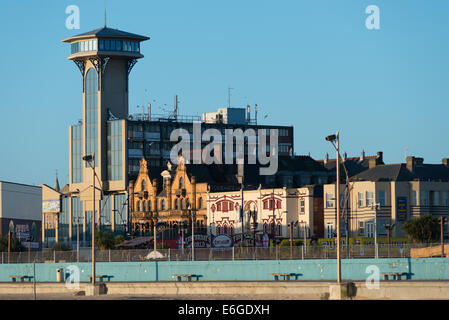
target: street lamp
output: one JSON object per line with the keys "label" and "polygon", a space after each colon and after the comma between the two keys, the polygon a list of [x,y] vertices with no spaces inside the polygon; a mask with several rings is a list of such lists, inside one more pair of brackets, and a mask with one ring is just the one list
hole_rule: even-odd
{"label": "street lamp", "polygon": [[[91,155],[87,155],[82,158],[83,160],[87,162],[92,169],[93,173],[93,200],[92,221],[92,285],[94,288],[95,284],[95,152]],[[93,288],[94,292],[95,292],[95,289]]]}
{"label": "street lamp", "polygon": [[390,258],[390,233],[393,228],[394,228],[395,224],[394,223],[392,224],[385,224],[383,225],[384,227],[387,231],[387,237],[388,253],[388,258]]}
{"label": "street lamp", "polygon": [[248,220],[250,224],[251,222],[251,218],[253,219],[253,223],[251,224],[251,228],[253,231],[253,247],[256,247],[256,232],[258,224],[257,221],[257,212],[255,208],[252,208],[255,210],[249,210],[248,213]]}
{"label": "street lamp", "polygon": [[332,143],[332,144],[336,150],[336,199],[337,221],[336,225],[337,231],[337,283],[340,284],[341,282],[341,267],[340,244],[340,196],[339,165],[339,133],[337,130],[337,133],[326,137],[325,140]]}
{"label": "street lamp", "polygon": [[441,249],[442,257],[444,257],[444,224],[447,222],[447,218],[442,216],[440,218],[440,227],[441,232],[440,236],[441,240]]}
{"label": "street lamp", "polygon": [[377,211],[380,206],[380,203],[374,203],[376,204],[371,204],[371,209],[375,208],[374,225],[374,233],[375,251],[375,258],[378,259],[378,249],[377,232]]}

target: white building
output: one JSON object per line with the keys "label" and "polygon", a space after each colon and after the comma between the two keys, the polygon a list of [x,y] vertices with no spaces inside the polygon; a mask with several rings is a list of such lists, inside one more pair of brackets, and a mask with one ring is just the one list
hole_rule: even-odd
{"label": "white building", "polygon": [[[322,225],[322,204],[322,195],[318,186],[306,186],[301,188],[282,188],[247,190],[243,191],[243,216],[240,218],[240,209],[242,205],[242,190],[227,192],[209,192],[207,199],[208,228],[213,235],[226,234],[235,237],[235,241],[239,242],[238,238],[242,233],[247,235],[250,240],[255,232],[260,238],[265,231],[272,239],[273,235],[273,220],[274,222],[274,236],[280,238],[290,238],[290,224],[293,223],[293,238],[304,237],[304,231],[308,237],[313,233],[321,233]],[[315,219],[319,221],[318,225],[315,224]],[[257,224],[254,226],[254,216]]]}

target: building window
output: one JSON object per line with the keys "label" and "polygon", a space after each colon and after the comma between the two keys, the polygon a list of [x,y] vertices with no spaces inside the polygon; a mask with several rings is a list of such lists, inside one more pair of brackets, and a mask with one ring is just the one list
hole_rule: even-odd
{"label": "building window", "polygon": [[161,201],[161,210],[165,210],[165,201],[163,198]]}
{"label": "building window", "polygon": [[440,198],[439,194],[440,195],[439,191],[433,191],[431,192],[432,200],[432,206],[440,206]]}
{"label": "building window", "polygon": [[378,202],[380,205],[381,206],[386,206],[386,195],[385,191],[378,191]]}
{"label": "building window", "polygon": [[122,232],[123,231],[124,233],[127,223],[127,213],[128,209],[127,204],[127,195],[125,194],[117,194],[115,195],[114,196],[114,206],[115,216],[114,222],[115,226],[114,227],[114,231]]}
{"label": "building window", "polygon": [[326,225],[326,233],[325,237],[328,238],[332,238],[334,233],[333,224],[334,223],[328,222]]}
{"label": "building window", "polygon": [[144,178],[141,183],[141,187],[142,191],[146,191],[146,182]]}
{"label": "building window", "polygon": [[326,194],[326,208],[332,208],[334,207],[333,198],[333,194],[327,193]]}
{"label": "building window", "polygon": [[184,189],[184,181],[183,177],[180,177],[179,182],[179,189]]}
{"label": "building window", "polygon": [[374,202],[373,201],[373,192],[366,192],[366,205],[367,207],[371,207],[372,206]]}
{"label": "building window", "polygon": [[175,199],[174,204],[175,209],[178,210],[179,208],[179,200],[177,199]]}
{"label": "building window", "polygon": [[417,196],[417,192],[416,190],[412,190],[411,193],[411,204],[412,206],[416,206],[418,205]]}
{"label": "building window", "polygon": [[443,192],[443,205],[445,206],[449,206],[449,192],[447,191],[445,192]]}
{"label": "building window", "polygon": [[123,152],[122,143],[122,126],[123,120],[118,120],[114,121],[107,121],[107,154],[108,176],[109,180],[121,180],[123,176],[122,157],[123,157],[122,150]]}
{"label": "building window", "polygon": [[182,210],[186,209],[185,208],[185,203],[183,197],[180,201],[180,205]]}
{"label": "building window", "polygon": [[427,191],[422,190],[420,193],[420,206],[427,206],[429,205],[428,196],[429,196]]}
{"label": "building window", "polygon": [[358,194],[358,207],[364,207],[364,194],[360,192]]}
{"label": "building window", "polygon": [[301,199],[303,200],[300,200],[300,214],[305,214],[305,200]]}
{"label": "building window", "polygon": [[150,199],[148,202],[148,211],[152,211],[152,202]]}
{"label": "building window", "polygon": [[[94,68],[90,68],[86,75],[85,87],[86,85],[85,96],[85,109],[86,137],[86,154],[98,154],[97,149],[97,115],[98,93],[98,74]],[[90,166],[86,161],[86,167]]]}
{"label": "building window", "polygon": [[364,236],[365,232],[364,222],[363,221],[359,221],[359,234],[360,236]]}
{"label": "building window", "polygon": [[72,133],[71,137],[72,141],[71,148],[71,164],[72,168],[71,177],[72,183],[78,183],[83,181],[83,176],[82,172],[83,168],[82,160],[83,152],[83,142],[82,125],[78,125],[76,126],[72,126],[71,129]]}

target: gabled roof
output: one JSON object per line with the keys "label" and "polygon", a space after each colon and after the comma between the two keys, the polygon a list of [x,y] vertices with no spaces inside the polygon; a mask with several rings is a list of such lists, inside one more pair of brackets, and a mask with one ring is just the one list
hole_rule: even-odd
{"label": "gabled roof", "polygon": [[365,171],[351,178],[354,181],[449,181],[449,167],[441,164],[424,164],[415,166],[414,170],[410,171],[407,167],[407,164],[399,164],[379,165],[371,169]]}
{"label": "gabled roof", "polygon": [[116,29],[106,27],[102,27],[91,31],[70,37],[61,41],[66,42],[70,42],[77,39],[82,38],[94,37],[101,38],[127,38],[136,40],[140,41],[149,40],[150,38],[148,37],[131,33]]}

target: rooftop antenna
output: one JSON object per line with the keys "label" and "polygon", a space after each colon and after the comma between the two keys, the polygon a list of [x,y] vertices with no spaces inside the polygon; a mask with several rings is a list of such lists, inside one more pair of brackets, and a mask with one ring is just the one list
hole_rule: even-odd
{"label": "rooftop antenna", "polygon": [[257,126],[257,120],[258,106],[259,105],[255,104],[255,123]]}
{"label": "rooftop antenna", "polygon": [[228,87],[228,105],[229,109],[231,107],[231,103],[230,99],[231,95],[231,90],[235,88]]}
{"label": "rooftop antenna", "polygon": [[175,101],[174,110],[174,119],[177,119],[178,113],[178,97],[179,96],[175,95],[175,99],[174,103]]}
{"label": "rooftop antenna", "polygon": [[107,13],[106,8],[106,4],[104,1],[104,26],[106,29]]}

